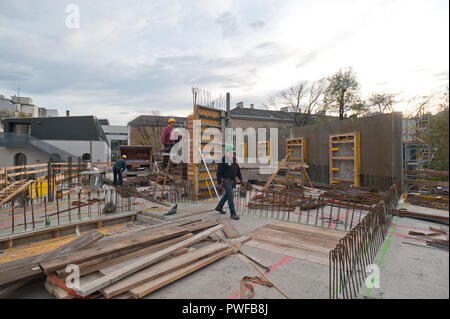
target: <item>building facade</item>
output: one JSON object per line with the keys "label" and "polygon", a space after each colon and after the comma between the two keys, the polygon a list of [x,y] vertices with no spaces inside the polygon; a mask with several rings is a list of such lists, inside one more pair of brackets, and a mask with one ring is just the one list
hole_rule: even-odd
{"label": "building facade", "polygon": [[129,127],[127,126],[109,125],[109,121],[105,120],[100,120],[100,123],[107,139],[111,149],[111,161],[115,161],[118,157],[118,150],[121,145],[129,145]]}
{"label": "building facade", "polygon": [[13,118],[8,118],[3,120],[4,132],[0,134],[0,165],[6,165],[11,166],[16,165],[40,163],[50,161],[67,161],[72,157],[72,161],[83,160],[85,161],[90,160],[91,154],[93,162],[109,162],[111,158],[111,153],[109,143],[103,130],[97,119],[93,116],[67,116],[63,117]]}
{"label": "building facade", "polygon": [[[129,131],[129,145],[146,145],[153,146],[153,151],[160,151],[161,147],[161,137],[163,128],[168,125],[168,121],[172,116],[159,116],[141,115],[132,121],[128,123]],[[173,117],[176,122],[175,127],[182,127],[187,129],[187,117]]]}

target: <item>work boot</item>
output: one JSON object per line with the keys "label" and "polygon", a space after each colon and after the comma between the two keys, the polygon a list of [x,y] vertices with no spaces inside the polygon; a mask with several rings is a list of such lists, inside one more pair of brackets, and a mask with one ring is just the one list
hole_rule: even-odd
{"label": "work boot", "polygon": [[216,208],[215,211],[219,212],[221,214],[226,214],[226,212],[222,209],[220,210]]}
{"label": "work boot", "polygon": [[237,215],[231,215],[230,218],[235,220],[239,220],[241,218]]}

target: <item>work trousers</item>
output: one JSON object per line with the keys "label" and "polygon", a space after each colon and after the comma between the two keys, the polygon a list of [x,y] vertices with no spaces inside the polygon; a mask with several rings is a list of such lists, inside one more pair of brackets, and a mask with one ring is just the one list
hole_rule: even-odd
{"label": "work trousers", "polygon": [[234,206],[233,195],[233,189],[235,185],[235,183],[234,179],[223,179],[223,188],[225,189],[225,193],[223,197],[221,199],[216,208],[218,210],[222,210],[224,205],[227,200],[230,211],[230,215],[232,216],[236,215],[235,204]]}
{"label": "work trousers", "polygon": [[121,185],[123,184],[122,172],[122,170],[121,168],[117,168],[113,167],[114,182],[112,183],[115,185],[117,185],[117,178],[120,186]]}
{"label": "work trousers", "polygon": [[165,146],[164,152],[169,154],[169,155],[164,155],[163,161],[161,169],[163,169],[164,170],[167,166],[169,159],[170,155],[171,147],[172,149],[173,144],[164,144]]}

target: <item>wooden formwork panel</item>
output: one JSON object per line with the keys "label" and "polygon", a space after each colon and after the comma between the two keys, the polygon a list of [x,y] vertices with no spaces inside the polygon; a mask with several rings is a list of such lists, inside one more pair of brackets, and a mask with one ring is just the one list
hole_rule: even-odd
{"label": "wooden formwork panel", "polygon": [[[221,135],[219,146],[223,153],[224,134],[225,128],[225,113],[223,110],[215,109],[198,105],[194,105],[194,110],[193,115],[188,116],[188,130],[191,137],[190,142],[190,147],[191,151],[190,158],[190,162],[188,165],[188,181],[193,184],[195,198],[212,197],[214,192],[210,177],[203,162],[199,157],[200,163],[194,163],[194,144],[195,140],[194,131],[194,120],[201,120],[201,125],[200,129],[201,133],[199,144],[202,151],[207,143],[213,140],[215,136],[210,136],[204,131],[210,128],[218,129]],[[215,185],[217,185],[216,175],[217,167],[217,163],[215,163],[210,160],[206,160],[207,162],[208,168]]]}
{"label": "wooden formwork panel", "polygon": [[[286,139],[286,153],[288,156],[288,160],[292,163],[298,162],[302,163],[306,163],[307,161],[307,139],[303,137],[296,137],[294,138],[290,138]],[[305,172],[303,174],[303,181],[306,182],[307,180],[307,176]],[[293,178],[292,174],[290,177]]]}
{"label": "wooden formwork panel", "polygon": [[341,183],[345,184],[349,184],[357,187],[360,186],[360,133],[347,133],[349,134],[329,135],[329,160],[330,158],[329,168],[330,184],[337,184]]}

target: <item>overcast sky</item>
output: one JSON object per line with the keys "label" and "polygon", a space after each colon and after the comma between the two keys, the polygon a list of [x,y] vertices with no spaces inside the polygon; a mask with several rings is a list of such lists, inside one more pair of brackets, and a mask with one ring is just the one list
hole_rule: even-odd
{"label": "overcast sky", "polygon": [[[314,80],[331,74],[343,67],[352,66],[358,77],[364,97],[375,91],[385,91],[414,95],[441,89],[449,82],[449,0],[391,0],[387,1],[367,0],[253,1],[199,0],[177,1],[122,1],[0,0],[0,94],[11,96],[20,88],[20,96],[31,96],[35,104],[49,108],[58,108],[61,116],[69,108],[72,115],[94,114],[100,118],[108,118],[112,124],[125,124],[139,115],[158,111],[165,115],[186,115],[192,112],[192,86],[210,90],[214,96],[231,92],[233,105],[237,102],[254,103],[258,108],[269,95],[299,80]],[[78,5],[80,16],[80,29],[66,28],[66,7],[71,4]]]}

